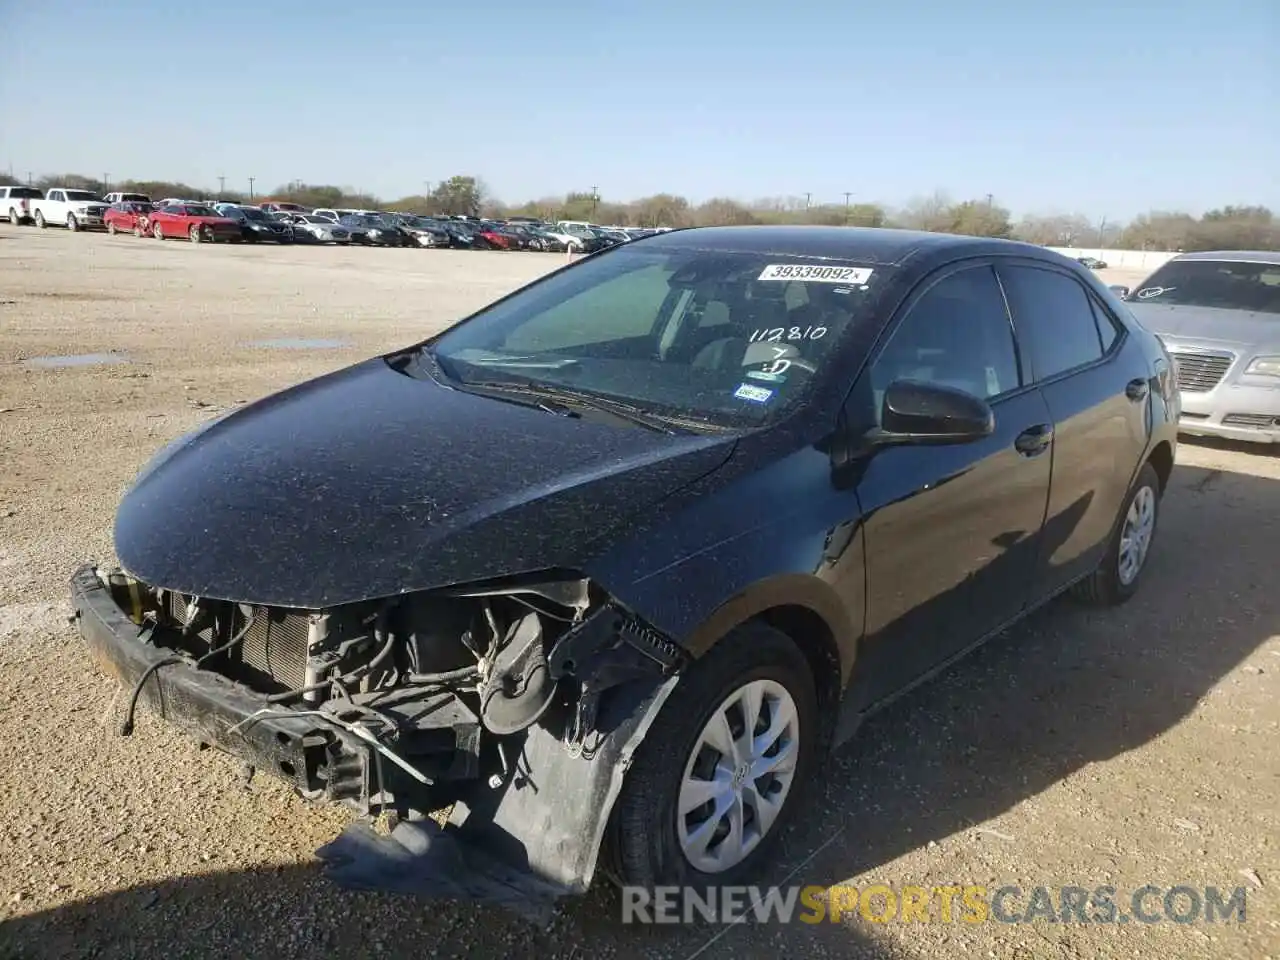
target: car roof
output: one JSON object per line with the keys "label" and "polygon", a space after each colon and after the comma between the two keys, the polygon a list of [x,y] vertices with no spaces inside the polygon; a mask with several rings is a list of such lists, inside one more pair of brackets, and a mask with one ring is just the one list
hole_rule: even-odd
{"label": "car roof", "polygon": [[1211,261],[1229,261],[1274,264],[1280,264],[1280,251],[1265,251],[1226,250],[1222,251],[1202,251],[1180,254],[1172,259],[1180,261],[1188,260]]}
{"label": "car roof", "polygon": [[1013,241],[885,228],[806,226],[735,226],[731,227],[704,227],[665,231],[642,239],[645,248],[665,246],[678,247],[698,247],[710,250],[773,253],[782,255],[848,259],[888,265],[900,264],[918,253],[944,253],[978,255],[996,250],[1008,254],[1020,254],[1045,259],[1049,255],[1043,247]]}

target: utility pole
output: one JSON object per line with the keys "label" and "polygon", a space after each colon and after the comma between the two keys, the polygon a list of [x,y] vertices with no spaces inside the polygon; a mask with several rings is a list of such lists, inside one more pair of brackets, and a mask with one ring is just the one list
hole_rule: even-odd
{"label": "utility pole", "polygon": [[811,192],[806,192],[805,195],[806,200],[805,205],[806,211],[809,210],[811,201]]}
{"label": "utility pole", "polygon": [[254,187],[255,177],[248,177],[249,189],[249,200],[252,201],[254,197]]}
{"label": "utility pole", "polygon": [[102,178],[103,190],[103,194],[109,192],[110,181],[109,180],[109,173],[104,173]]}
{"label": "utility pole", "polygon": [[598,190],[597,186],[593,185],[591,194],[592,206],[592,221],[596,220],[596,216],[599,199]]}
{"label": "utility pole", "polygon": [[986,193],[986,204],[988,209],[991,209],[993,205],[993,193]]}
{"label": "utility pole", "polygon": [[222,199],[225,194],[225,175],[218,175],[219,183],[219,199]]}
{"label": "utility pole", "polygon": [[33,183],[33,174],[30,170],[27,173],[27,185],[32,187]]}
{"label": "utility pole", "polygon": [[846,226],[849,222],[849,212],[851,192],[844,192],[845,204],[845,211],[844,220]]}
{"label": "utility pole", "polygon": [[1100,222],[1098,230],[1098,247],[1100,251],[1104,246],[1105,230],[1107,222],[1106,216],[1103,216]]}

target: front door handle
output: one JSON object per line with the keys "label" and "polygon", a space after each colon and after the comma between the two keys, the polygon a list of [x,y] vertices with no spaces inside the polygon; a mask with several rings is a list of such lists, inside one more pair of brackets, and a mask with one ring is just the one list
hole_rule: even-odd
{"label": "front door handle", "polygon": [[1135,378],[1126,385],[1125,391],[1126,395],[1131,401],[1140,402],[1146,399],[1148,395],[1150,387],[1149,382],[1143,378]]}
{"label": "front door handle", "polygon": [[1053,436],[1053,427],[1049,424],[1040,424],[1028,428],[1018,435],[1014,443],[1016,451],[1026,457],[1034,457],[1048,449],[1052,442]]}

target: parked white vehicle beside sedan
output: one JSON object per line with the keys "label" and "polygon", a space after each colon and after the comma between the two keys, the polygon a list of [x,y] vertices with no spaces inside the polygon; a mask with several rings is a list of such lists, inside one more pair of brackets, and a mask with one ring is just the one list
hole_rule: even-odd
{"label": "parked white vehicle beside sedan", "polygon": [[30,201],[31,215],[37,227],[44,228],[51,225],[63,226],[72,231],[87,228],[104,228],[103,216],[110,205],[91,191],[71,188],[50,188],[43,198]]}

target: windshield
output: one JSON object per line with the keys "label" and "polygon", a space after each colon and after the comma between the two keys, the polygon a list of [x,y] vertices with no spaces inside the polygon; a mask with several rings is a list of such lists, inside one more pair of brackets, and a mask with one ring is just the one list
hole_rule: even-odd
{"label": "windshield", "polygon": [[620,400],[652,412],[734,426],[753,425],[774,417],[798,398],[829,357],[844,328],[866,316],[872,294],[887,272],[838,261],[802,261],[785,255],[670,248],[617,247],[612,253],[582,262],[492,306],[440,336],[431,349],[444,373],[461,384],[531,384]]}
{"label": "windshield", "polygon": [[300,218],[306,223],[324,225],[331,225],[332,221],[327,218],[314,215],[304,215]]}
{"label": "windshield", "polygon": [[1207,307],[1280,314],[1280,263],[1270,263],[1224,260],[1173,260],[1161,267],[1133,293],[1131,299],[1139,302]]}
{"label": "windshield", "polygon": [[262,209],[255,207],[241,207],[239,212],[248,219],[258,221],[268,221],[271,219]]}
{"label": "windshield", "polygon": [[101,202],[99,197],[91,191],[81,190],[66,190],[65,193],[67,201],[94,201]]}
{"label": "windshield", "polygon": [[186,214],[190,216],[205,217],[219,217],[220,215],[213,209],[207,206],[195,205],[188,205],[185,209]]}

